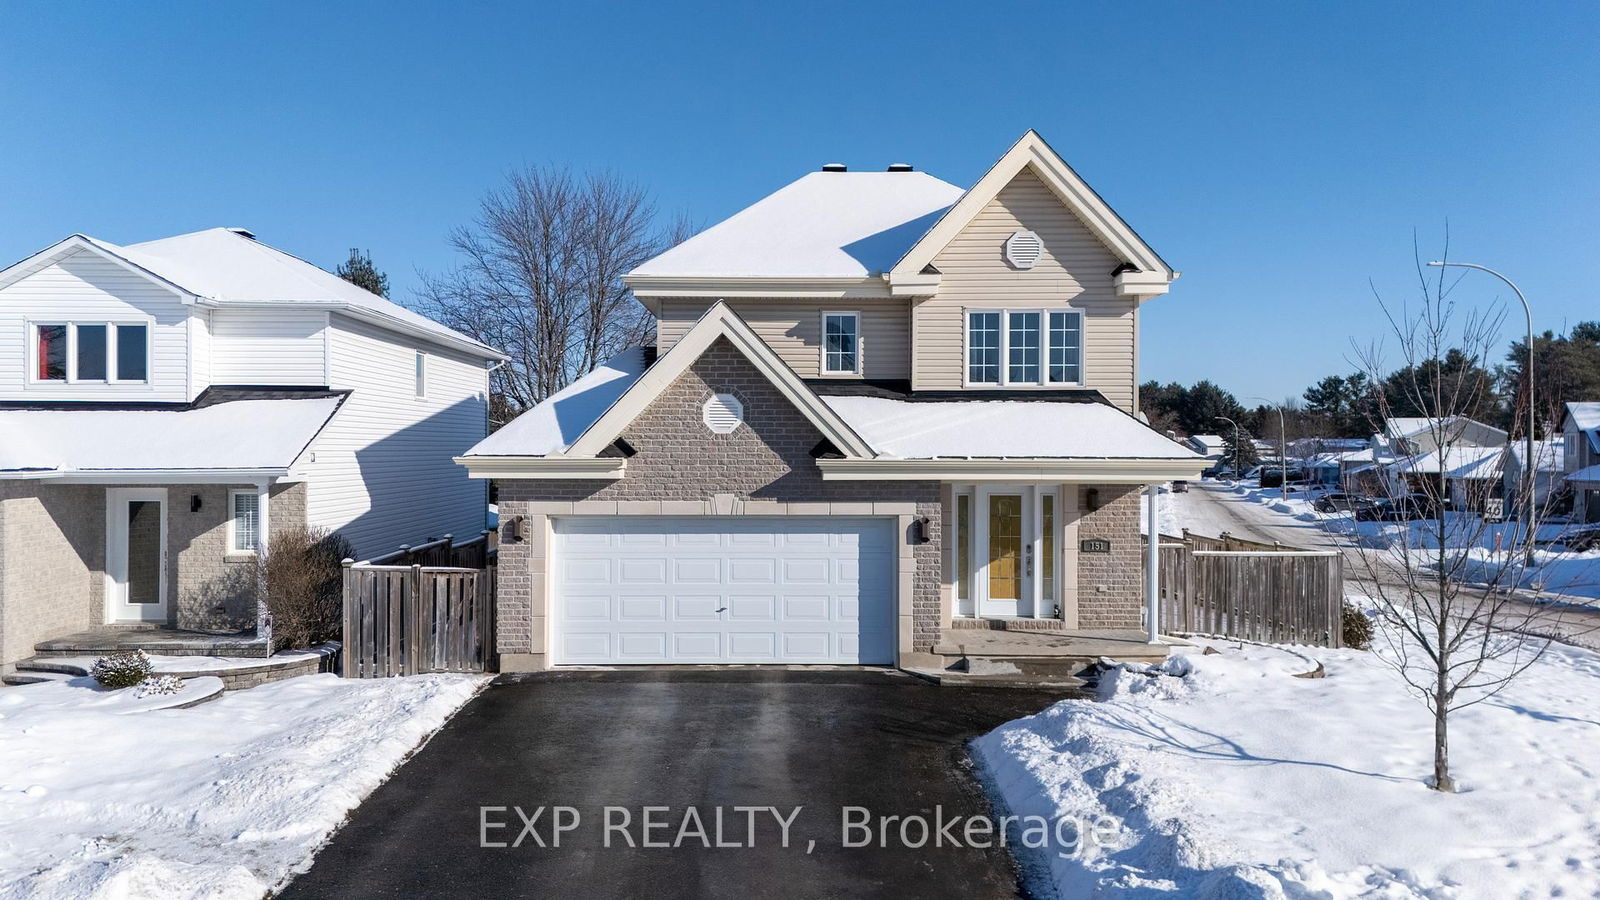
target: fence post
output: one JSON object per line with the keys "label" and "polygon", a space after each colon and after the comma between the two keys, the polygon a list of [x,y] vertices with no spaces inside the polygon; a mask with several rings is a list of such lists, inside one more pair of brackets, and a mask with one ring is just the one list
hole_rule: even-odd
{"label": "fence post", "polygon": [[412,601],[411,632],[408,643],[408,656],[409,670],[402,673],[410,675],[421,674],[427,670],[423,663],[424,652],[432,619],[430,613],[431,597],[424,603],[422,565],[412,563],[407,579],[408,588]]}
{"label": "fence post", "polygon": [[398,548],[404,565],[410,565],[412,562],[412,552],[411,545],[407,544],[403,544]]}
{"label": "fence post", "polygon": [[354,678],[352,661],[351,644],[352,623],[353,619],[352,609],[354,601],[353,590],[353,570],[354,560],[346,557],[342,562],[342,583],[343,617],[341,637],[341,660],[342,678]]}
{"label": "fence post", "polygon": [[454,566],[455,562],[453,554],[453,535],[447,532],[443,537],[442,551],[443,555],[443,562],[439,565],[448,566]]}

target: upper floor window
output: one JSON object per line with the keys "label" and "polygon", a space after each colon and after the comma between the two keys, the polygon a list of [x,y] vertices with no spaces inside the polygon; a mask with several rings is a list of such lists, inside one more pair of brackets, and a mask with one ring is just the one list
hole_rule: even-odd
{"label": "upper floor window", "polygon": [[150,330],[148,325],[131,323],[74,322],[70,323],[37,323],[33,325],[33,380],[40,382],[90,383],[142,383],[148,381],[148,367]]}
{"label": "upper floor window", "polygon": [[854,312],[824,312],[823,317],[823,372],[829,374],[860,374],[859,314]]}
{"label": "upper floor window", "polygon": [[966,381],[971,385],[1039,386],[1082,384],[1082,312],[1077,310],[983,310],[967,312]]}
{"label": "upper floor window", "polygon": [[415,354],[414,369],[414,384],[415,396],[419,399],[426,398],[427,377],[426,354],[418,350]]}

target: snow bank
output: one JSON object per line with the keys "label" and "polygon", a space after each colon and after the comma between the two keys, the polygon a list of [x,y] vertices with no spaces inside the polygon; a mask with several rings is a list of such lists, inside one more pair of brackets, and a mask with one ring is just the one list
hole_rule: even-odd
{"label": "snow bank", "polygon": [[194,708],[125,715],[118,701],[64,704],[57,695],[66,687],[50,684],[0,690],[0,896],[20,898],[71,897],[258,898],[283,884],[345,817],[405,757],[485,683],[480,676],[438,675],[378,680],[345,680],[325,674],[296,678],[234,693]]}
{"label": "snow bank", "polygon": [[1049,876],[1062,897],[1117,895],[1204,897],[1441,897],[1594,896],[1600,893],[1600,781],[1594,748],[1600,732],[1600,654],[1559,646],[1498,697],[1453,716],[1452,758],[1463,793],[1441,796],[1424,786],[1431,769],[1431,720],[1390,669],[1369,653],[1294,648],[1325,663],[1326,679],[1294,679],[1276,648],[1215,642],[1222,655],[1190,656],[1191,672],[1183,678],[1117,671],[1102,702],[1068,700],[975,740],[976,752],[1011,814],[1107,821],[1110,841],[1080,859],[1049,855]]}

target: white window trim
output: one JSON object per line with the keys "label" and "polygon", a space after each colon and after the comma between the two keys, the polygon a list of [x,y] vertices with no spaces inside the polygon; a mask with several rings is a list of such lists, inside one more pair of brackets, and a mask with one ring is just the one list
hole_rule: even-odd
{"label": "white window trim", "polygon": [[[825,310],[820,313],[819,320],[819,377],[849,378],[860,377],[864,370],[864,353],[861,316],[859,311],[840,310]],[[851,370],[832,370],[828,369],[827,322],[829,317],[849,317],[855,322],[855,368]]]}
{"label": "white window trim", "polygon": [[428,378],[429,373],[428,352],[420,350],[416,350],[414,360],[414,395],[415,399],[423,400],[427,399]]}
{"label": "white window trim", "polygon": [[[66,385],[146,385],[150,383],[153,366],[154,319],[138,320],[95,319],[91,320],[28,319],[25,326],[27,343],[26,366],[26,385],[43,387]],[[103,326],[106,330],[106,377],[102,379],[82,379],[77,376],[77,331],[80,326]],[[116,377],[117,369],[118,327],[143,326],[145,330],[145,377],[141,379],[124,379]],[[39,351],[38,328],[63,325],[66,329],[66,378],[62,380],[39,378]]]}
{"label": "white window trim", "polygon": [[[226,539],[226,555],[235,557],[254,556],[258,555],[260,536],[260,508],[259,491],[254,488],[229,490],[226,511],[227,518]],[[238,549],[236,538],[236,498],[240,495],[247,495],[257,499],[256,515],[257,519],[257,535],[258,543],[257,547],[248,549]]]}
{"label": "white window trim", "polygon": [[[1085,332],[1086,318],[1083,310],[1070,307],[965,307],[962,311],[962,387],[976,389],[1048,389],[1066,387],[1083,387],[1085,383],[1087,344]],[[1016,313],[1036,313],[1040,315],[1040,381],[1032,382],[1011,380],[1009,359],[1010,341],[1010,315]],[[1000,313],[999,382],[976,382],[971,380],[970,341],[971,331],[970,316],[983,313]],[[1049,381],[1049,365],[1050,313],[1071,313],[1078,317],[1079,352],[1078,369],[1079,379],[1075,381]]]}

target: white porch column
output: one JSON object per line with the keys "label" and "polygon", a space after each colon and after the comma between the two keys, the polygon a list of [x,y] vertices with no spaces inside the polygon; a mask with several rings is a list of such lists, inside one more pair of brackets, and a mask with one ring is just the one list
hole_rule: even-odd
{"label": "white porch column", "polygon": [[257,617],[257,637],[271,645],[272,622],[267,600],[267,588],[265,563],[270,543],[270,524],[269,505],[271,480],[263,480],[256,483],[258,506],[257,541],[258,602]]}
{"label": "white porch column", "polygon": [[1157,483],[1146,486],[1147,514],[1147,526],[1146,597],[1147,643],[1159,644],[1159,560],[1160,544],[1160,487]]}

